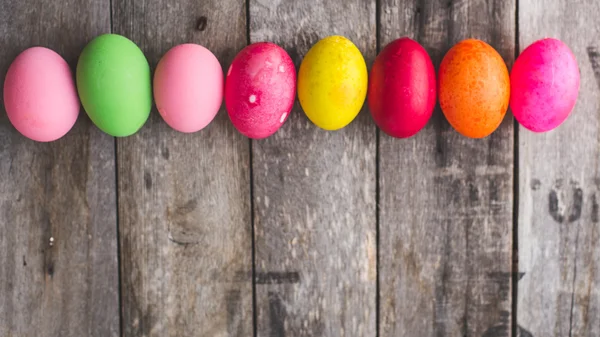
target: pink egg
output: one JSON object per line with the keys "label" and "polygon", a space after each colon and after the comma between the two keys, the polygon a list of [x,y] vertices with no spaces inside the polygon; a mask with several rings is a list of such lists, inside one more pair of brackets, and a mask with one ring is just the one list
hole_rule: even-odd
{"label": "pink egg", "polygon": [[510,106],[517,121],[526,128],[535,132],[545,132],[555,128],[564,122],[573,109],[578,97],[580,82],[579,69],[575,57],[569,48],[560,40],[548,38],[534,42],[521,53],[515,62],[510,75],[511,83],[511,89]]}
{"label": "pink egg", "polygon": [[57,53],[49,49],[41,47],[32,47],[20,53],[10,66],[5,79],[3,92],[4,98],[4,103],[9,120],[20,133],[33,140],[43,142],[53,141],[62,137],[72,128],[77,119],[80,107],[75,84],[71,70],[66,61]]}
{"label": "pink egg", "polygon": [[436,100],[436,82],[434,66],[426,50],[417,42],[408,38],[400,38],[387,45],[377,57],[370,72],[368,96],[368,103],[372,116],[378,127],[390,136],[401,138],[411,137],[420,131],[427,123],[432,115]]}
{"label": "pink egg", "polygon": [[273,43],[261,42],[252,44],[243,49],[234,59],[228,71],[225,89],[225,102],[231,121],[238,131],[248,137],[256,139],[266,138],[276,132],[288,118],[295,100],[296,86],[296,70],[293,62],[285,50]]}
{"label": "pink egg", "polygon": [[223,97],[223,75],[221,66],[214,54],[204,47],[196,44],[183,44],[174,47],[167,52],[158,63],[154,77],[154,97],[158,111],[167,124],[177,131],[188,133],[199,131],[208,125],[215,117],[222,103]]}

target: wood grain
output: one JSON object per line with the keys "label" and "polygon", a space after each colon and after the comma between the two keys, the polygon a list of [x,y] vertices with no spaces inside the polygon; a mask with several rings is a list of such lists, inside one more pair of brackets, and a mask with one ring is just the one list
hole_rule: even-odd
{"label": "wood grain", "polygon": [[519,130],[519,256],[520,271],[524,274],[518,285],[518,324],[535,336],[600,336],[600,225],[598,221],[598,209],[600,182],[599,162],[600,92],[600,32],[597,28],[597,15],[600,11],[600,3],[592,0],[574,2],[565,0],[535,1],[519,1],[519,26],[521,51],[536,40],[546,37],[555,37],[564,41],[575,54],[580,67],[581,83],[579,98],[574,110],[565,123],[553,131],[543,134],[535,134],[523,128]]}
{"label": "wood grain", "polygon": [[[479,140],[468,139],[455,132],[447,122],[438,107],[428,125],[415,137],[403,140],[392,138],[381,132],[379,149],[380,165],[380,242],[380,336],[480,336],[491,337],[510,336],[511,292],[513,153],[513,118],[508,114],[502,125],[489,137]],[[448,49],[464,38],[479,38],[491,44],[510,65],[513,61],[515,34],[515,1],[416,1],[382,0],[380,11],[380,47],[405,35],[418,41],[428,50],[436,68]]]}
{"label": "wood grain", "polygon": [[[119,210],[121,249],[123,336],[250,336],[252,332],[252,250],[248,140],[235,131],[223,109],[209,126],[197,133],[183,134],[169,128],[155,109],[150,119],[137,135],[118,140]],[[180,43],[200,43],[214,52],[225,70],[234,56],[246,43],[245,3],[241,0],[181,1],[155,0],[149,1],[113,0],[113,14],[114,32],[128,36],[141,47],[153,67],[167,50]]]}
{"label": "wood grain", "polygon": [[[258,336],[366,336],[375,334],[376,293],[375,176],[375,128],[365,109],[347,128],[333,132],[321,130],[309,121],[297,103],[288,121],[275,135],[265,140],[253,141],[253,167],[255,243],[257,284],[256,289],[257,323]],[[315,1],[311,2],[287,0],[279,1],[250,0],[250,36],[252,42],[271,41],[279,44],[289,52],[298,67],[303,55],[321,38],[335,34],[344,35],[353,41],[362,52],[369,64],[374,59],[376,46],[375,1],[347,0]]]}
{"label": "wood grain", "polygon": [[[94,127],[82,110],[76,126],[64,137],[56,142],[42,143],[33,142],[21,135],[11,126],[0,101],[0,185],[3,189],[0,198],[0,336],[27,336],[119,336],[117,237],[115,190],[114,140]],[[91,38],[110,29],[109,2],[85,0],[69,3],[46,0],[0,1],[0,73],[3,79],[10,64],[19,53],[27,48],[38,45],[53,49],[66,59],[74,70],[81,49]]]}

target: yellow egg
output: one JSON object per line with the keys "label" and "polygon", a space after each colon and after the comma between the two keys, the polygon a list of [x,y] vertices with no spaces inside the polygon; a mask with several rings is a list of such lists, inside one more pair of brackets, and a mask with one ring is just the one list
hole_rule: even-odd
{"label": "yellow egg", "polygon": [[365,101],[368,83],[368,74],[365,61],[359,49],[347,38],[340,36],[331,36],[318,41],[306,54],[301,64],[298,76],[298,98],[303,109],[308,118],[319,127],[328,130],[336,130],[345,127],[357,116]]}

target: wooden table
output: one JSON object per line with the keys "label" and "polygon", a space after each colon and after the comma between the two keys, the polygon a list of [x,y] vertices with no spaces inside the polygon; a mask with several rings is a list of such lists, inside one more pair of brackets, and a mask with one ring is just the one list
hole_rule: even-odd
{"label": "wooden table", "polygon": [[446,51],[457,42],[468,37],[484,39],[499,51],[510,67],[519,51],[538,39],[549,36],[564,40],[577,56],[581,72],[581,91],[574,113],[559,129],[537,135],[517,126],[510,114],[494,134],[480,141],[464,138],[450,128],[438,108],[425,130],[409,140],[392,139],[377,130],[366,108],[352,124],[337,133],[320,130],[308,121],[297,103],[285,127],[267,140],[250,141],[235,131],[223,109],[209,128],[188,136],[169,129],[155,110],[143,129],[132,137],[115,139],[97,130],[83,112],[74,128],[64,139],[46,144],[32,142],[17,133],[2,111],[0,121],[0,336],[490,336],[600,336],[599,158],[600,129],[600,2],[593,0],[319,0],[62,0],[0,0],[0,73],[3,77],[12,59],[25,48],[40,44],[58,51],[73,67],[84,45],[98,34],[112,32],[129,37],[143,49],[152,67],[169,48],[184,41],[203,44],[217,54],[225,71],[238,51],[250,42],[272,41],[286,48],[298,67],[304,54],[320,38],[334,34],[347,35],[361,50],[370,65],[380,48],[398,37],[409,36],[426,46],[437,67]]}

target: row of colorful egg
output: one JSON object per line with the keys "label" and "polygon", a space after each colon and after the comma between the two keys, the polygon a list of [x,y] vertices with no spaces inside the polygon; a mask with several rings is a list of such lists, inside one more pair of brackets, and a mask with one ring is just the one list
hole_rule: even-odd
{"label": "row of colorful egg", "polygon": [[532,44],[517,58],[510,75],[502,58],[492,47],[480,40],[465,40],[452,47],[442,60],[437,78],[432,61],[424,48],[410,38],[401,38],[387,45],[377,57],[369,74],[362,54],[350,40],[340,36],[330,36],[319,41],[305,55],[296,78],[296,70],[290,56],[276,44],[266,42],[250,44],[235,57],[224,80],[220,63],[208,49],[196,44],[178,45],[167,52],[158,63],[152,82],[150,67],[142,51],[130,40],[120,35],[106,34],[91,40],[79,57],[74,81],[68,64],[54,51],[40,47],[30,48],[21,53],[10,66],[4,84],[4,103],[10,121],[20,133],[35,141],[53,141],[65,135],[75,124],[81,104],[94,124],[109,135],[120,137],[132,135],[140,129],[149,117],[154,97],[160,116],[174,129],[185,133],[200,131],[213,120],[224,100],[232,124],[245,136],[257,139],[268,137],[277,131],[289,116],[297,94],[304,112],[313,123],[326,130],[336,130],[345,127],[357,116],[366,98],[375,123],[386,133],[397,138],[412,137],[429,122],[438,96],[441,109],[449,122],[458,132],[468,137],[481,138],[490,134],[501,124],[510,103],[515,118],[525,127],[536,132],[548,131],[560,125],[573,110],[579,91],[579,71],[575,57],[565,44],[555,39],[543,39]]}

